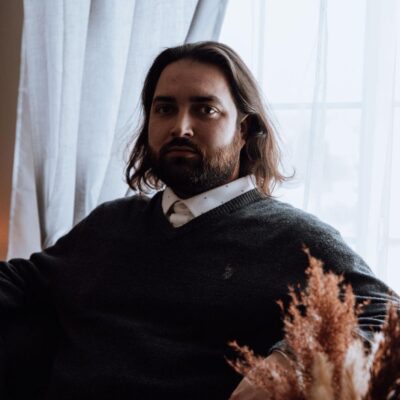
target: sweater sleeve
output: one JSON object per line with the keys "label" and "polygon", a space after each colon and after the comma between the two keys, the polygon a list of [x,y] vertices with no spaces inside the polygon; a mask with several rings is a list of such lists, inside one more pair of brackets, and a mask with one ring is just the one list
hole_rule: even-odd
{"label": "sweater sleeve", "polygon": [[84,242],[92,238],[94,233],[103,222],[104,210],[107,206],[106,202],[95,209],[85,218],[80,222],[68,233],[62,237],[52,246],[38,253],[33,253],[29,259],[16,258],[6,262],[0,262],[0,318],[19,311],[23,311],[26,307],[30,307],[37,303],[50,300],[51,290],[51,279],[57,272],[57,268],[64,265],[63,261],[68,260],[75,250],[80,242]]}
{"label": "sweater sleeve", "polygon": [[[357,304],[366,303],[358,319],[357,334],[367,343],[371,341],[375,331],[380,329],[386,317],[388,303],[394,303],[400,307],[399,297],[384,283],[376,277],[370,268],[361,257],[346,244],[337,230],[322,222],[314,216],[299,211],[293,218],[288,218],[294,241],[299,249],[304,245],[309,249],[312,255],[323,262],[325,271],[330,271],[344,277],[345,282],[351,285]],[[294,357],[285,340],[281,340],[271,347],[270,352],[277,351],[283,352],[290,357]],[[308,265],[307,257],[304,253],[305,265]]]}
{"label": "sweater sleeve", "polygon": [[32,254],[29,259],[13,259],[6,262],[0,262],[0,399],[9,395],[13,398],[41,398],[40,394],[47,383],[60,331],[54,300],[52,281],[58,270],[67,266],[67,261],[75,251],[77,244],[92,234],[102,220],[102,205],[78,224],[67,234],[58,240],[56,244],[40,252]]}
{"label": "sweater sleeve", "polygon": [[49,301],[50,291],[50,277],[53,269],[57,264],[57,262],[67,255],[71,248],[71,241],[75,240],[74,237],[78,226],[68,234],[62,238],[53,246],[40,252],[32,254],[29,259],[24,259],[18,258],[12,259],[7,262],[0,262],[0,318],[11,316],[23,311],[27,308],[32,308],[37,304]]}
{"label": "sweater sleeve", "polygon": [[38,379],[45,375],[49,369],[52,357],[51,350],[53,337],[48,329],[54,326],[55,322],[54,316],[50,313],[50,303],[45,301],[48,290],[46,277],[33,260],[16,259],[0,263],[0,398],[22,398],[16,395],[21,389],[28,390],[31,399],[35,399],[36,383],[41,384]]}
{"label": "sweater sleeve", "polygon": [[32,304],[30,300],[38,294],[46,292],[47,283],[44,275],[32,260],[14,259],[7,262],[0,262],[0,316],[8,315],[9,313],[16,312],[23,309],[28,304]]}
{"label": "sweater sleeve", "polygon": [[356,299],[357,304],[367,303],[358,319],[359,325],[359,333],[364,339],[368,340],[373,332],[379,329],[385,320],[387,311],[388,303],[392,302],[399,305],[399,297],[384,283],[376,277],[370,268],[362,258],[346,244],[337,230],[313,217],[310,222],[308,228],[304,230],[304,243],[310,250],[312,255],[323,262],[325,271],[331,271],[338,275],[343,275],[345,282],[351,285]]}
{"label": "sweater sleeve", "polygon": [[1,263],[0,268],[0,399],[21,399],[26,398],[39,399],[43,389],[48,384],[58,336],[58,323],[49,294],[47,277],[35,260],[37,256],[33,256],[30,260],[16,259]]}

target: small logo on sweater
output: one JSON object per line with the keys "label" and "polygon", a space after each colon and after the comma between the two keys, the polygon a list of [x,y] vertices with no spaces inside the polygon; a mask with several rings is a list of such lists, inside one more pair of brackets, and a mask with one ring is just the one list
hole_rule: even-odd
{"label": "small logo on sweater", "polygon": [[231,264],[227,264],[229,265],[226,265],[225,269],[222,275],[222,278],[226,280],[231,278],[234,272],[234,270]]}

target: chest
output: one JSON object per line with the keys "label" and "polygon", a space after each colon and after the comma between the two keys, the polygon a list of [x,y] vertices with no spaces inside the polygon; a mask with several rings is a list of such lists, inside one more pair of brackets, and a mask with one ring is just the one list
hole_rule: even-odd
{"label": "chest", "polygon": [[174,240],[165,238],[158,241],[150,241],[140,237],[133,241],[125,240],[108,247],[102,247],[84,252],[79,259],[71,260],[61,271],[57,279],[57,295],[63,307],[71,308],[76,316],[84,310],[114,315],[122,315],[132,319],[152,319],[162,323],[185,324],[193,326],[235,328],[239,324],[264,325],[271,315],[279,319],[280,311],[276,301],[286,296],[288,285],[298,281],[302,267],[294,262],[289,256],[285,256],[287,245],[282,244],[280,252],[276,252],[277,244],[273,241],[252,240],[248,241],[241,240],[239,236],[214,234],[213,238],[205,236],[200,240],[190,236]]}

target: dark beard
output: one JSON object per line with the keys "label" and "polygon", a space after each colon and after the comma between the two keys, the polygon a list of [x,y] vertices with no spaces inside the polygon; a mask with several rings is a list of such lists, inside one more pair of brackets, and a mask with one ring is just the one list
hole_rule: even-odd
{"label": "dark beard", "polygon": [[[186,198],[199,194],[229,182],[237,169],[239,164],[241,145],[238,133],[231,144],[224,147],[219,148],[211,153],[205,154],[194,144],[188,138],[175,138],[170,142],[162,147],[158,156],[149,148],[149,156],[151,168],[151,172],[159,179],[173,190],[178,196]],[[189,147],[197,154],[192,157],[167,157],[165,156],[169,149],[174,146],[182,146]]]}

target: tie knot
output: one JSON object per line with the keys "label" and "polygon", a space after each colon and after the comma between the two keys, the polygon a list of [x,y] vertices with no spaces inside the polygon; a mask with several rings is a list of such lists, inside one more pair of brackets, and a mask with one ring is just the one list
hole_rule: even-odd
{"label": "tie knot", "polygon": [[182,201],[178,200],[172,205],[173,211],[173,213],[182,214],[190,214],[190,210],[187,207]]}
{"label": "tie knot", "polygon": [[188,208],[182,201],[178,200],[172,204],[166,216],[170,219],[169,220],[174,227],[178,227],[183,225],[188,222],[193,218],[193,216],[191,212]]}

